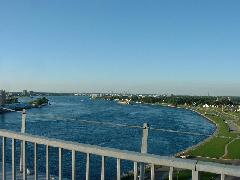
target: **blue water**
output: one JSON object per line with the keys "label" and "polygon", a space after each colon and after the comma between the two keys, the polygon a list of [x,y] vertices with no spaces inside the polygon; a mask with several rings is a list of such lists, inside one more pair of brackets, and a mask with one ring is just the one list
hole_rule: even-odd
{"label": "blue water", "polygon": [[[91,100],[87,97],[66,97],[63,96],[59,97],[48,97],[52,105],[41,108],[28,110],[27,115],[27,133],[65,140],[89,144],[134,151],[140,151],[142,133],[141,129],[106,126],[95,124],[82,123],[81,120],[89,120],[109,122],[120,124],[137,125],[143,125],[146,121],[151,127],[169,129],[188,132],[207,134],[212,134],[216,128],[213,124],[197,114],[188,110],[157,106],[158,105],[121,105],[114,102],[102,100]],[[148,152],[153,154],[164,155],[172,155],[189,147],[198,143],[207,137],[172,133],[150,130],[149,137]],[[17,113],[9,113],[0,115],[0,128],[19,132],[21,127],[21,114]],[[51,147],[50,154],[50,173],[54,175],[58,174],[58,165],[57,149]],[[77,153],[77,179],[84,179],[85,165],[85,154]],[[91,164],[92,170],[91,175],[92,179],[99,179],[100,173],[100,157],[91,156]],[[64,170],[63,175],[67,178],[71,177],[71,151],[64,151]],[[110,179],[115,176],[116,166],[116,160],[109,158],[107,161],[107,175]],[[39,170],[45,173],[45,146],[39,146]],[[28,150],[28,166],[31,170],[33,166],[33,147],[29,143]],[[126,172],[132,168],[132,164],[124,161],[122,169]],[[9,139],[8,144],[9,153],[7,153],[7,161],[11,163],[11,142]]]}

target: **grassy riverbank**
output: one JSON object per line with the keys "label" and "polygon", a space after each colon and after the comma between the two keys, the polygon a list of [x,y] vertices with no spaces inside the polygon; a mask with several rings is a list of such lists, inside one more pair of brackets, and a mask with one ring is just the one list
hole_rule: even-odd
{"label": "grassy riverbank", "polygon": [[[215,133],[211,136],[206,139],[202,142],[188,149],[183,152],[176,155],[178,157],[183,154],[190,158],[203,161],[210,161],[222,163],[233,164],[240,164],[240,152],[237,150],[240,149],[240,97],[222,97],[200,96],[177,96],[173,95],[169,96],[164,95],[160,96],[142,95],[105,95],[98,98],[115,101],[122,100],[127,100],[132,104],[136,103],[162,105],[160,106],[165,106],[182,108],[194,111],[198,113],[216,125],[217,129]],[[174,169],[174,179],[191,179],[191,171],[180,170]],[[219,175],[215,175],[207,173],[201,173],[201,179],[214,179]],[[161,166],[156,168],[161,171]]]}
{"label": "grassy riverbank", "polygon": [[[183,108],[190,109],[200,114],[216,125],[217,129],[213,136],[198,145],[187,150],[184,154],[189,155],[194,159],[198,158],[202,161],[211,161],[223,163],[231,164],[231,160],[240,160],[240,151],[239,153],[240,145],[240,139],[238,139],[240,132],[229,131],[229,127],[226,122],[230,119],[232,115],[226,116],[226,112],[222,112],[219,108],[207,108],[180,106]],[[173,175],[174,179],[183,180],[191,178],[191,171],[183,170],[175,170]],[[219,175],[215,174],[200,172],[201,179],[205,180],[216,179]],[[235,119],[237,124],[239,123],[237,119]]]}
{"label": "grassy riverbank", "polygon": [[[233,160],[240,160],[240,151],[239,153],[240,145],[240,139],[238,139],[240,132],[229,131],[229,125],[227,124],[227,120],[232,119],[232,114],[225,115],[229,113],[223,112],[218,108],[210,108],[182,107],[184,108],[191,109],[202,115],[212,122],[217,125],[217,129],[214,135],[198,145],[187,150],[184,154],[188,155],[192,158],[207,161],[211,161],[231,164]],[[174,173],[174,179],[183,180],[191,178],[191,172],[185,170]],[[201,173],[201,179],[216,179],[217,175],[209,173]],[[240,119],[235,118],[236,125],[240,124]]]}
{"label": "grassy riverbank", "polygon": [[215,123],[217,127],[217,131],[213,136],[213,137],[209,139],[205,142],[196,147],[193,148],[184,153],[195,157],[205,157],[217,159],[240,159],[240,153],[235,150],[240,148],[240,141],[237,139],[240,134],[239,132],[230,131],[227,122],[227,121],[232,118],[230,116],[226,116],[226,113],[219,110],[220,109],[214,108],[196,108],[192,109],[198,112],[206,117],[214,123]]}

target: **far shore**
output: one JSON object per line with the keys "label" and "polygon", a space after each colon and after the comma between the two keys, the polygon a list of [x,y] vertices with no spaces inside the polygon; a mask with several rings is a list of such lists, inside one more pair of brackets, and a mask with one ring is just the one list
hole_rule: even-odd
{"label": "far shore", "polygon": [[10,104],[6,104],[2,106],[0,106],[0,114],[12,112],[21,111],[25,109],[40,108],[44,106],[47,106],[49,104],[49,100],[47,98],[43,97],[44,98],[38,98],[29,102],[24,103],[20,103],[20,102]]}

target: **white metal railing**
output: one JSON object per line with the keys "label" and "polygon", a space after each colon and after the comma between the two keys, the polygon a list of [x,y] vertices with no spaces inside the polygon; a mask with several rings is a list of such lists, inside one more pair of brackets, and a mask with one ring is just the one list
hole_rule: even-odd
{"label": "white metal railing", "polygon": [[[97,155],[102,157],[101,174],[101,180],[105,179],[105,157],[117,158],[117,180],[121,180],[121,160],[125,160],[132,161],[134,166],[134,180],[138,180],[138,164],[141,163],[149,164],[151,168],[151,179],[154,180],[155,178],[155,166],[158,165],[169,167],[169,179],[172,180],[173,178],[173,172],[174,168],[179,168],[193,171],[192,172],[192,180],[198,180],[199,172],[208,172],[218,174],[220,174],[222,180],[224,179],[226,174],[227,175],[236,177],[240,177],[239,166],[218,164],[219,163],[204,162],[195,160],[185,159],[181,159],[173,157],[161,156],[141,153],[110,148],[104,148],[99,146],[89,145],[73,142],[65,141],[22,133],[14,132],[6,130],[0,130],[0,137],[2,137],[2,179],[5,180],[6,178],[6,156],[6,139],[8,138],[12,139],[12,180],[16,180],[16,160],[15,156],[16,152],[16,140],[22,142],[23,158],[23,179],[26,180],[27,179],[26,156],[27,156],[26,147],[27,143],[34,143],[34,176],[35,180],[39,179],[38,178],[37,161],[38,145],[46,145],[46,180],[49,180],[50,175],[49,172],[49,148],[54,147],[59,149],[59,180],[63,179],[62,178],[62,149],[70,150],[72,153],[72,179],[75,180],[76,178],[76,152],[86,153],[86,179],[89,180],[90,178],[90,155]],[[139,177],[142,179],[144,177]]]}

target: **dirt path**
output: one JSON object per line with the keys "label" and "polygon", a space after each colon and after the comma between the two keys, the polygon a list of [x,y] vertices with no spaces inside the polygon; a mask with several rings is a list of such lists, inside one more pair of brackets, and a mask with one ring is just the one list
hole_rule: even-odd
{"label": "dirt path", "polygon": [[219,159],[224,159],[224,156],[225,158],[228,154],[228,146],[236,140],[240,138],[238,137],[235,138],[227,144],[225,146],[225,151],[224,155]]}

